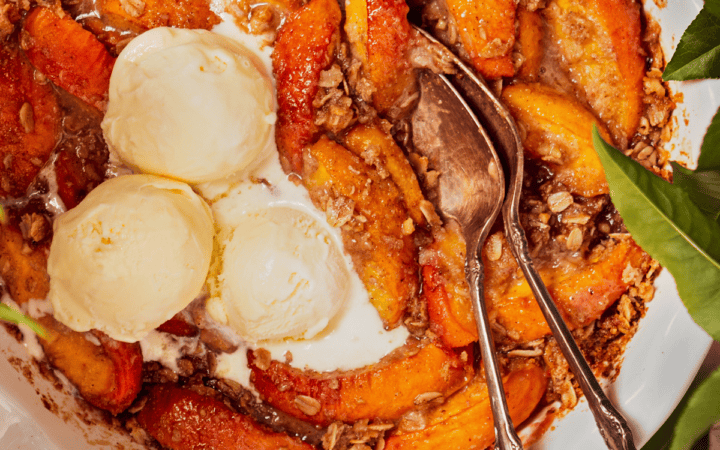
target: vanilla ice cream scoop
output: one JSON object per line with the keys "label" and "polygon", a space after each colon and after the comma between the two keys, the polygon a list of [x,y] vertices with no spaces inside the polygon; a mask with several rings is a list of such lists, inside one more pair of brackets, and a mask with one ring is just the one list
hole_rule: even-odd
{"label": "vanilla ice cream scoop", "polygon": [[350,273],[340,249],[328,232],[310,215],[290,207],[271,207],[250,213],[241,218],[229,229],[222,229],[218,237],[222,254],[211,270],[210,282],[212,295],[207,304],[208,311],[215,320],[228,324],[246,340],[253,342],[291,338],[312,338],[324,329],[345,303],[350,283]]}
{"label": "vanilla ice cream scoop", "polygon": [[188,305],[202,290],[208,271],[212,255],[214,226],[210,208],[187,184],[151,175],[127,175],[109,180],[96,187],[77,207],[57,217],[48,263],[50,279],[49,297],[58,320],[77,332],[98,329],[119,341],[136,342]]}
{"label": "vanilla ice cream scoop", "polygon": [[161,27],[150,30],[133,39],[123,50],[115,63],[110,82],[108,110],[102,123],[105,139],[122,161],[137,171],[160,175],[192,183],[199,183],[220,179],[247,167],[269,143],[275,119],[273,86],[269,75],[257,56],[234,39],[203,30],[188,30]]}

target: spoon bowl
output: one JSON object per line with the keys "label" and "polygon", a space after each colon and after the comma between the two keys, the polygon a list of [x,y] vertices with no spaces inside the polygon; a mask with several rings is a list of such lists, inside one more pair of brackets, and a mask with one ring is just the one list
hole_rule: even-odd
{"label": "spoon bowl", "polygon": [[505,188],[502,167],[491,141],[467,105],[446,77],[424,70],[420,75],[420,99],[412,118],[413,144],[428,160],[430,165],[442,174],[438,186],[438,205],[442,215],[447,219],[455,220],[461,225],[465,237],[473,237],[473,242],[468,241],[468,249],[476,248],[477,241],[486,237],[503,204]]}

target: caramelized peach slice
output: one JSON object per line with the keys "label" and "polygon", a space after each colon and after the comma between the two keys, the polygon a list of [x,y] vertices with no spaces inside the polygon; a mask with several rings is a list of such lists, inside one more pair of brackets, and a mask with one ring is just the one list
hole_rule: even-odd
{"label": "caramelized peach slice", "polygon": [[276,31],[278,27],[286,21],[288,15],[300,9],[308,1],[304,0],[230,0],[226,3],[225,12],[232,14],[235,22],[240,28],[246,30],[252,34],[260,35]]}
{"label": "caramelized peach slice", "polygon": [[361,124],[352,129],[345,138],[344,142],[347,149],[364,159],[367,163],[375,166],[376,170],[384,176],[390,176],[399,189],[406,207],[410,216],[417,224],[424,225],[426,220],[422,212],[422,207],[433,207],[425,199],[419,185],[416,175],[402,150],[391,136],[374,125]]}
{"label": "caramelized peach slice", "polygon": [[388,178],[382,179],[373,168],[339,144],[323,137],[311,147],[306,158],[307,173],[303,173],[303,181],[314,203],[326,212],[331,225],[340,226],[345,247],[369,293],[371,302],[378,311],[386,327],[394,327],[398,325],[410,300],[416,296],[419,286],[415,247],[411,234],[403,225],[410,219],[400,197],[399,188]]}
{"label": "caramelized peach slice", "polygon": [[101,17],[119,28],[126,28],[134,27],[141,30],[165,26],[169,27],[195,29],[210,29],[220,22],[220,18],[210,8],[210,0],[177,0],[173,1],[155,0],[99,0],[98,4]]}
{"label": "caramelized peach slice", "polygon": [[49,290],[49,278],[47,272],[48,247],[44,245],[34,249],[24,242],[21,231],[10,225],[0,225],[0,276],[4,281],[13,300],[21,305],[32,299],[45,299]]}
{"label": "caramelized peach slice", "polygon": [[347,4],[345,29],[354,53],[363,64],[363,71],[375,90],[373,97],[373,104],[381,112],[386,112],[400,97],[405,89],[414,81],[408,57],[411,32],[407,16],[409,9],[404,0],[349,0]]}
{"label": "caramelized peach slice", "polygon": [[462,347],[478,339],[478,335],[472,305],[464,271],[466,250],[465,242],[458,230],[450,226],[446,226],[444,231],[435,233],[435,241],[423,249],[421,258],[422,264],[421,268],[423,280],[423,287],[422,296],[426,300],[430,324],[430,330],[440,337],[445,344],[452,348]]}
{"label": "caramelized peach slice", "polygon": [[58,153],[55,163],[55,168],[56,178],[58,185],[58,194],[67,208],[71,209],[78,205],[90,191],[89,181],[87,175],[82,159],[74,152],[63,151]]}
{"label": "caramelized peach slice", "polygon": [[339,35],[341,13],[337,0],[312,0],[290,16],[278,32],[272,57],[274,73],[277,81],[278,119],[276,126],[276,139],[282,165],[286,172],[300,173],[302,168],[302,156],[303,148],[312,143],[318,130],[314,122],[314,113],[313,100],[317,92],[321,72],[331,63],[335,45]]}
{"label": "caramelized peach slice", "polygon": [[80,393],[90,404],[115,414],[122,412],[133,402],[140,390],[142,381],[142,355],[139,343],[130,344],[116,341],[98,331],[90,332],[99,343],[99,346],[89,340],[86,334],[73,331],[63,325],[51,316],[44,316],[36,320],[48,331],[48,338],[40,340],[49,362],[66,376],[78,389]]}
{"label": "caramelized peach slice", "polygon": [[446,0],[449,10],[456,23],[461,42],[469,55],[473,67],[483,76],[490,79],[513,76],[515,71],[511,55],[515,40],[515,30],[516,0],[487,0],[483,1],[469,0]]}
{"label": "caramelized peach slice", "polygon": [[539,13],[529,11],[523,7],[520,7],[517,12],[518,26],[518,35],[517,39],[519,46],[520,53],[523,57],[523,61],[518,70],[517,77],[528,82],[534,82],[538,80],[541,63],[544,55],[543,40],[544,33],[542,19]]}
{"label": "caramelized peach slice", "polygon": [[592,125],[596,124],[605,139],[610,139],[605,127],[598,123],[593,114],[572,98],[544,85],[538,84],[516,84],[506,87],[503,91],[502,97],[520,126],[525,130],[524,146],[529,156],[545,161],[554,171],[556,181],[564,184],[574,194],[589,197],[609,193],[604,170],[592,143]]}
{"label": "caramelized peach slice", "polygon": [[26,43],[25,52],[33,65],[57,85],[101,111],[106,107],[110,76],[115,60],[97,38],[69,16],[60,17],[48,8],[38,7],[31,12],[26,19],[23,30],[26,35]]}
{"label": "caramelized peach slice", "polygon": [[50,84],[36,81],[33,74],[34,70],[22,55],[18,48],[4,42],[0,47],[0,59],[2,66],[0,70],[0,165],[0,198],[8,196],[15,197],[22,196],[49,157],[59,138],[61,116],[57,101]]}
{"label": "caramelized peach slice", "polygon": [[234,412],[221,401],[172,384],[164,384],[151,386],[144,408],[137,414],[138,423],[164,447],[174,450],[273,450],[281,449],[294,450],[313,450],[314,447],[288,435],[273,432],[263,427],[247,416]]}
{"label": "caramelized peach slice", "polygon": [[63,99],[63,105],[66,110],[63,122],[69,135],[57,146],[55,153],[54,168],[58,194],[67,209],[73,208],[79,204],[91,190],[103,181],[109,154],[100,125],[103,117],[99,112],[78,99],[66,95]]}
{"label": "caramelized peach slice", "polygon": [[[625,292],[630,288],[635,280],[633,274],[649,261],[649,256],[628,236],[609,239],[595,248],[587,258],[579,262],[566,260],[559,264],[538,264],[540,274],[558,308],[571,329],[587,325],[597,318]],[[549,334],[550,330],[526,280],[518,268],[505,239],[501,236],[502,252],[500,259],[492,261],[487,257],[487,244],[483,250],[486,280],[485,300],[491,317],[507,330],[510,337],[521,342],[531,341]]]}
{"label": "caramelized peach slice", "polygon": [[645,72],[645,59],[643,55],[640,5],[633,0],[589,0],[581,2],[570,0],[557,0],[548,5],[544,14],[565,61],[572,81],[583,91],[594,111],[610,130],[616,143],[622,148],[626,147],[628,141],[635,133],[644,110],[643,100],[643,79]]}
{"label": "caramelized peach slice", "polygon": [[[385,450],[432,450],[436,449],[451,450],[484,450],[495,441],[492,411],[485,381],[476,377],[468,386],[448,399],[445,404],[439,407],[428,416],[426,428],[415,432],[391,436],[386,442]],[[503,380],[510,415],[514,424],[518,425],[528,418],[544,395],[547,382],[542,370],[536,366],[530,366],[510,372]]]}
{"label": "caramelized peach slice", "polygon": [[199,328],[185,318],[182,312],[180,312],[159,326],[156,330],[182,337],[189,337],[196,336],[199,332]]}
{"label": "caramelized peach slice", "polygon": [[349,0],[345,2],[345,12],[346,18],[344,28],[351,46],[351,50],[354,56],[358,58],[365,68],[368,62],[367,36],[368,30],[368,6],[366,0]]}
{"label": "caramelized peach slice", "polygon": [[402,354],[393,355],[376,364],[357,371],[329,374],[320,374],[302,371],[273,360],[264,371],[252,351],[248,353],[248,361],[252,371],[250,380],[267,403],[295,417],[316,424],[326,426],[335,421],[352,422],[367,418],[394,420],[413,407],[417,396],[433,391],[447,396],[464,385],[471,374],[471,366],[463,361],[454,353],[432,344],[420,348],[404,349]]}

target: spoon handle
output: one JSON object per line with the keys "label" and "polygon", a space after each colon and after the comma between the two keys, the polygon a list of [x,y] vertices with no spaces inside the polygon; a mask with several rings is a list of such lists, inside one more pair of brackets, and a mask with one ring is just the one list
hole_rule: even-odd
{"label": "spoon handle", "polygon": [[509,412],[496,356],[494,343],[491,332],[483,292],[483,286],[484,270],[476,253],[475,257],[469,258],[466,277],[470,287],[474,313],[479,333],[479,344],[483,361],[494,423],[496,441],[495,439],[495,450],[523,450],[521,442],[515,431]]}
{"label": "spoon handle", "polygon": [[579,384],[587,400],[601,434],[608,448],[612,450],[635,450],[632,433],[625,419],[613,405],[604,393],[553,301],[547,289],[535,268],[528,251],[524,230],[517,223],[510,231],[513,252],[534,294],[550,328],[559,346]]}

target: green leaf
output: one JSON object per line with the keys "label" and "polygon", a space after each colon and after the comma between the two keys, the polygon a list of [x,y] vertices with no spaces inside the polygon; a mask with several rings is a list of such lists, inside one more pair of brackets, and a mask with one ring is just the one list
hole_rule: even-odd
{"label": "green leaf", "polygon": [[685,31],[671,60],[667,65],[663,75],[664,81],[675,80],[679,81],[706,78],[720,78],[720,17],[715,16],[703,8],[698,15]]}
{"label": "green leaf", "polygon": [[712,14],[716,16],[716,17],[720,17],[720,0],[706,0],[705,5],[704,7]]}
{"label": "green leaf", "polygon": [[715,114],[704,138],[698,163],[697,170],[720,170],[720,110]]}
{"label": "green leaf", "polygon": [[720,170],[700,170],[692,171],[681,166],[675,162],[671,162],[673,169],[673,184],[680,187],[687,192],[694,203],[706,214],[713,220],[717,221],[720,217]]}
{"label": "green leaf", "polygon": [[7,223],[7,217],[3,207],[0,204],[0,224],[4,224]]}
{"label": "green leaf", "polygon": [[0,320],[4,320],[16,324],[25,324],[34,332],[41,337],[47,337],[47,332],[41,325],[14,309],[5,304],[0,304]]}
{"label": "green leaf", "polygon": [[649,171],[605,142],[594,127],[593,134],[594,145],[604,167],[611,197],[627,228],[637,243],[671,272],[675,279],[680,296],[694,320],[716,340],[720,340],[720,321],[718,317],[720,306],[720,225],[702,213],[682,188],[672,185]]}
{"label": "green leaf", "polygon": [[669,450],[679,450],[688,448],[715,423],[720,420],[720,368],[714,372],[695,389],[690,396],[688,402],[683,407],[675,427]]}
{"label": "green leaf", "polygon": [[[698,163],[697,169],[692,171],[672,162],[674,175],[673,183],[685,190],[696,205],[713,220],[720,222],[720,110],[715,115],[704,138]],[[720,4],[720,0],[715,0],[716,3]]]}

